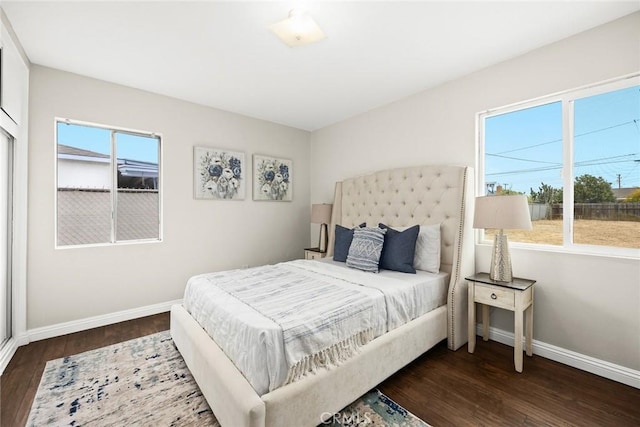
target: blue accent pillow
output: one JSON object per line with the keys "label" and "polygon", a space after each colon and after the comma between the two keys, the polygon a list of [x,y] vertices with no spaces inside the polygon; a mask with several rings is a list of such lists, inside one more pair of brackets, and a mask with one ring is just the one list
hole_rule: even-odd
{"label": "blue accent pillow", "polygon": [[[340,225],[336,225],[335,229],[335,233],[334,254],[333,258],[335,261],[346,262],[348,254],[352,241],[354,234],[354,229],[349,229]],[[361,228],[366,226],[366,223],[362,223],[357,227]]]}
{"label": "blue accent pillow", "polygon": [[379,227],[387,230],[384,239],[384,244],[379,264],[380,268],[395,271],[415,274],[416,270],[414,267],[414,260],[416,244],[420,228],[419,224],[402,231],[395,230],[380,222]]}
{"label": "blue accent pillow", "polygon": [[384,242],[384,237],[387,230],[375,227],[355,228],[353,239],[348,254],[346,265],[349,267],[356,268],[364,271],[377,273],[379,270],[379,262]]}

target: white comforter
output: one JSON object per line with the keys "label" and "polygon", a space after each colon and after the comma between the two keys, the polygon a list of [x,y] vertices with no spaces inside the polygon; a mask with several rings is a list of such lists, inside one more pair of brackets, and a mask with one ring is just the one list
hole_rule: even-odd
{"label": "white comforter", "polygon": [[[190,279],[185,290],[184,306],[236,365],[260,396],[296,378],[291,373],[309,370],[303,362],[323,348],[356,336],[368,336],[360,344],[399,326],[444,303],[446,284],[446,274],[439,278],[442,284],[425,292],[426,287],[407,286],[405,281],[385,275],[376,275],[346,268],[343,264],[321,263],[314,261],[299,260],[272,266],[199,275]],[[322,313],[335,313],[340,311],[347,311],[346,321],[334,328]],[[306,295],[303,301],[294,301],[276,289],[283,285]],[[268,304],[263,303],[265,294],[275,294],[281,301],[274,304],[272,295]],[[413,276],[414,282],[417,276],[397,273],[398,277]],[[311,300],[308,295],[313,293],[318,300]],[[249,300],[249,304],[241,301],[242,297]],[[360,312],[357,318],[352,316],[356,311]],[[311,340],[309,331],[315,331]],[[421,304],[426,300],[433,300],[427,304]]]}

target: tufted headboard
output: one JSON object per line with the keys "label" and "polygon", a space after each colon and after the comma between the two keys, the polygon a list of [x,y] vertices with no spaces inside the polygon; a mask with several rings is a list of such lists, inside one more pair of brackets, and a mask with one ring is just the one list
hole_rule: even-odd
{"label": "tufted headboard", "polygon": [[335,224],[351,228],[365,221],[368,226],[376,226],[380,221],[392,227],[412,226],[416,224],[427,225],[441,223],[441,270],[451,273],[448,294],[448,345],[450,349],[456,350],[467,342],[467,288],[464,278],[475,272],[472,222],[473,198],[473,168],[459,166],[429,165],[425,166],[386,170],[336,183],[331,226],[329,234],[328,256],[333,255]]}

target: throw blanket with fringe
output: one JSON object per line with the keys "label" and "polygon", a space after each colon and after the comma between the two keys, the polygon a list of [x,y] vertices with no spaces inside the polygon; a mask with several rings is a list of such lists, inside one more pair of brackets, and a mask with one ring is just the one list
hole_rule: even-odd
{"label": "throw blanket with fringe", "polygon": [[376,319],[386,319],[386,313],[380,313],[380,304],[374,300],[385,297],[380,291],[370,289],[348,281],[306,270],[303,263],[294,262],[231,272],[222,272],[207,275],[207,281],[236,298],[279,325],[283,332],[284,351],[289,369],[284,385],[297,380],[318,368],[339,364],[353,355],[358,348],[375,338]]}

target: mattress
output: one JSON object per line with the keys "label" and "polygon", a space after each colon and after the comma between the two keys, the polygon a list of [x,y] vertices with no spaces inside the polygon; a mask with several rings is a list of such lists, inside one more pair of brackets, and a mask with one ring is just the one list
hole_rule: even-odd
{"label": "mattress", "polygon": [[[235,364],[255,390],[260,396],[285,384],[289,368],[284,350],[282,329],[278,323],[260,313],[225,291],[211,284],[209,278],[219,272],[192,277],[188,282],[183,302],[184,307]],[[437,307],[446,304],[446,290],[448,286],[448,273],[435,274],[419,271],[416,275],[388,271],[372,274],[349,268],[345,264],[328,260],[317,261],[307,260],[298,260],[278,265],[288,269],[298,269],[311,279],[315,276],[319,279],[331,278],[347,287],[355,286],[374,301],[377,315],[372,317],[371,322],[375,338],[404,324]],[[251,274],[253,269],[235,271],[239,275]]]}

